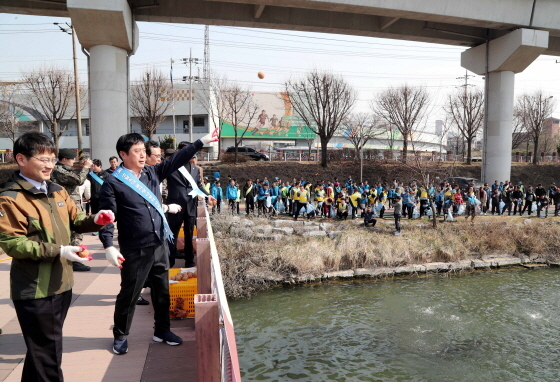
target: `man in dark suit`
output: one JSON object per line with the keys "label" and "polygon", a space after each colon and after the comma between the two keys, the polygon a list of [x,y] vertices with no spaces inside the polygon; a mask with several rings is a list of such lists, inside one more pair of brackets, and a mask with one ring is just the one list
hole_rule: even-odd
{"label": "man in dark suit", "polygon": [[[90,182],[90,198],[89,202],[91,207],[91,213],[96,214],[99,210],[99,192],[104,181],[110,174],[103,170],[101,161],[98,159],[94,159],[91,170],[87,177]],[[97,178],[93,176],[92,171]],[[94,233],[95,236],[98,233]]]}
{"label": "man in dark suit", "polygon": [[[168,195],[166,200],[167,204],[177,204],[181,206],[182,210],[175,214],[168,214],[167,217],[170,228],[176,238],[183,223],[185,246],[184,245],[185,260],[185,266],[190,267],[195,265],[193,248],[192,244],[193,230],[196,224],[198,199],[193,197],[189,194],[193,189],[190,183],[179,170],[167,177],[167,187]],[[184,166],[186,170],[192,177],[198,187],[209,199],[213,199],[211,195],[205,190],[202,184],[199,168],[191,162]],[[170,246],[170,267],[174,267],[175,259],[182,257],[177,249],[176,240]],[[183,141],[178,144],[178,151],[191,143]]]}
{"label": "man in dark suit", "polygon": [[159,202],[161,198],[160,181],[170,176],[189,161],[204,145],[218,140],[218,129],[205,136],[158,164],[146,167],[146,149],[143,137],[139,134],[132,133],[121,136],[117,141],[116,150],[124,163],[104,183],[100,191],[100,208],[112,211],[119,226],[118,242],[120,249],[115,248],[113,241],[114,224],[110,223],[100,232],[100,238],[106,253],[107,260],[113,265],[121,268],[121,289],[116,299],[113,332],[114,336],[113,353],[125,355],[128,351],[128,337],[137,301],[147,279],[150,283],[155,325],[153,340],[174,346],[182,343],[182,339],[170,331],[169,310],[169,280],[168,275],[169,263],[168,242],[171,237],[169,227]]}

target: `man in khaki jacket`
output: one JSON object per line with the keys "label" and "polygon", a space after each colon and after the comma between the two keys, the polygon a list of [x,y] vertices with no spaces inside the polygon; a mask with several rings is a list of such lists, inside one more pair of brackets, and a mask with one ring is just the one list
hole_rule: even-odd
{"label": "man in khaki jacket", "polygon": [[21,381],[62,381],[61,359],[62,355],[62,327],[72,299],[73,276],[72,262],[90,260],[79,256],[81,248],[69,245],[71,230],[82,233],[97,231],[104,226],[97,223],[102,213],[113,214],[109,211],[100,211],[98,215],[88,217],[78,209],[64,188],[50,181],[50,176],[56,162],[54,143],[45,135],[36,131],[21,135],[14,144],[14,156],[19,168],[0,189],[0,246],[9,256],[13,257],[10,275],[11,295],[27,348],[27,352]]}

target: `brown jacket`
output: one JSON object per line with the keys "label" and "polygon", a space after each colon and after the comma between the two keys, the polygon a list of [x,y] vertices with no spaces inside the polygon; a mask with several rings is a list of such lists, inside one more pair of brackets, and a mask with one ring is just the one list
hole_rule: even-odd
{"label": "brown jacket", "polygon": [[17,170],[8,182],[4,184],[0,190],[0,246],[9,256],[13,257],[10,274],[11,282],[11,299],[16,300],[38,299],[68,291],[73,287],[73,276],[72,265],[69,260],[60,257],[60,245],[69,245],[71,230],[81,233],[97,231],[102,227],[93,222],[94,216],[88,217],[79,210],[64,188],[52,182],[48,182],[48,195],[38,190],[19,175]]}

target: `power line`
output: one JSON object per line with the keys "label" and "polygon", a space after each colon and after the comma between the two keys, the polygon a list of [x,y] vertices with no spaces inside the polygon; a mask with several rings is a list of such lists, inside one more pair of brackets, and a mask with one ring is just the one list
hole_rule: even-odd
{"label": "power line", "polygon": [[[327,55],[334,55],[371,58],[393,58],[404,59],[450,61],[456,61],[456,58],[434,57],[432,56],[428,57],[403,55],[372,53],[363,53],[347,51],[322,50],[316,49],[295,48],[284,46],[271,47],[266,45],[236,43],[226,42],[222,43],[212,42],[213,45],[221,46],[227,48],[233,48],[238,49],[242,48],[263,51],[263,50],[281,52],[303,53]],[[172,40],[161,37],[144,37],[144,39],[158,41],[189,42],[193,44],[203,44],[199,41],[192,41],[182,38]]]}
{"label": "power line", "polygon": [[[249,32],[256,33],[279,35],[317,40],[334,41],[348,43],[352,43],[365,44],[369,46],[374,45],[384,46],[402,47],[408,48],[417,46],[402,44],[394,44],[390,43],[386,44],[382,43],[365,41],[356,41],[314,36],[299,35],[272,31],[265,31],[258,29],[235,27],[220,26],[217,28],[224,28],[244,31],[245,30]],[[158,23],[160,24],[172,27],[195,30],[200,30],[200,29],[191,27],[165,23]],[[214,33],[221,33],[230,35],[234,35],[254,37],[259,37],[246,34],[214,31]],[[459,47],[450,46],[446,48],[430,47],[430,49],[445,49],[447,50],[453,48],[465,50]],[[374,37],[355,36],[357,37],[377,39]],[[297,40],[276,39],[272,40],[293,41]],[[267,38],[268,41],[271,38]]]}
{"label": "power line", "polygon": [[23,25],[27,26],[36,25],[52,25],[52,23],[19,23],[16,23],[12,24],[0,24],[0,26],[19,26]]}

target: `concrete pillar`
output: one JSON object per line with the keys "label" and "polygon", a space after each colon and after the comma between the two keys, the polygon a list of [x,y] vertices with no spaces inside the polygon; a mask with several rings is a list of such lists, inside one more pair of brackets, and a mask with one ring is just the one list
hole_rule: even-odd
{"label": "concrete pillar", "polygon": [[117,140],[120,136],[129,132],[130,126],[128,111],[128,89],[129,83],[128,56],[133,54],[138,45],[138,30],[133,18],[132,12],[126,0],[99,1],[95,0],[67,0],[67,7],[80,44],[89,51],[90,144],[92,157],[100,159],[106,167],[109,157],[118,155],[115,148]]}
{"label": "concrete pillar", "polygon": [[486,103],[487,107],[483,135],[483,161],[481,178],[483,182],[490,183],[497,179],[511,179],[511,150],[514,95],[514,81],[515,73],[523,72],[548,46],[549,32],[526,29],[518,29],[503,36],[463,52],[461,56],[461,66],[479,75],[486,75]]}
{"label": "concrete pillar", "polygon": [[488,91],[488,112],[485,139],[483,143],[487,150],[483,150],[483,164],[486,168],[484,182],[489,183],[489,179],[510,179],[511,169],[512,126],[513,120],[514,90],[514,82],[515,76],[513,72],[509,71],[489,72]]}
{"label": "concrete pillar", "polygon": [[92,154],[92,158],[100,158],[103,164],[108,163],[109,157],[117,155],[115,147],[118,137],[129,132],[128,103],[128,72],[127,53],[124,49],[107,45],[98,45],[90,48],[90,124],[91,128],[90,138]]}

